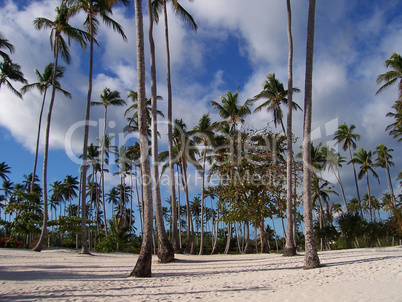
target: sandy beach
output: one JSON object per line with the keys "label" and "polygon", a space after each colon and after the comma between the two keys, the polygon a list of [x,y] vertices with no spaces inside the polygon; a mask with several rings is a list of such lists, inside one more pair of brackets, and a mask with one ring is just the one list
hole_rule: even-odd
{"label": "sandy beach", "polygon": [[158,264],[154,257],[152,278],[126,278],[136,263],[137,255],[118,253],[107,254],[95,253],[91,256],[78,254],[77,250],[51,249],[36,253],[28,250],[14,249],[0,249],[0,300],[5,301],[195,301],[378,301],[402,301],[402,247],[393,247],[319,252],[322,268],[311,270],[302,270],[304,255],[288,258],[273,254],[221,255],[208,256],[176,255],[177,261],[170,264]]}

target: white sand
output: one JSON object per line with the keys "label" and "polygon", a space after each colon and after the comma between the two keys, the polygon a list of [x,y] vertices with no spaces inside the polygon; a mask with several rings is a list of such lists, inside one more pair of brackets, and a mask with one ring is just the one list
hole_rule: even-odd
{"label": "white sand", "polygon": [[96,253],[92,256],[78,255],[77,251],[62,249],[52,249],[37,253],[31,251],[18,249],[0,249],[0,300],[5,301],[183,301],[293,301],[402,301],[402,247],[333,251],[319,253],[321,263],[325,266],[312,270],[302,270],[304,256],[288,258],[273,254],[223,255],[205,256],[177,255],[178,262],[167,264],[157,264],[155,258],[153,264],[153,278],[126,278],[135,265],[137,256],[123,253],[104,254]]}

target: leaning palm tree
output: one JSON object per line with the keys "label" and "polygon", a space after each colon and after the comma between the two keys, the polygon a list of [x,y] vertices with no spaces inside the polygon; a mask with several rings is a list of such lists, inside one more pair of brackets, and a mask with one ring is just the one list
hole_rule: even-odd
{"label": "leaning palm tree", "polygon": [[158,155],[158,141],[157,118],[157,103],[158,99],[157,92],[157,86],[155,49],[155,45],[153,35],[154,16],[152,7],[151,0],[146,1],[148,5],[149,27],[148,34],[150,46],[150,56],[151,78],[152,120],[151,128],[152,130],[152,170],[153,192],[153,196],[155,209],[156,225],[158,237],[158,250],[157,254],[160,262],[167,263],[174,261],[174,249],[170,242],[166,232],[164,223],[162,205],[160,189],[159,178]]}
{"label": "leaning palm tree", "polygon": [[[75,12],[68,6],[67,1],[63,0],[60,6],[56,8],[56,17],[54,21],[42,17],[34,19],[34,27],[39,30],[46,29],[51,29],[50,42],[54,57],[54,70],[58,70],[58,64],[59,54],[68,64],[71,58],[68,47],[63,35],[67,36],[70,43],[71,38],[81,44],[81,48],[86,48],[87,33],[79,29],[72,27],[68,22]],[[48,199],[47,192],[47,169],[50,129],[53,107],[55,99],[55,93],[57,89],[56,80],[56,72],[53,72],[52,77],[52,93],[48,112],[45,136],[43,168],[43,209],[43,225],[40,238],[33,250],[40,251],[42,248],[46,233],[47,225],[47,203]]]}
{"label": "leaning palm tree", "polygon": [[11,82],[12,81],[14,81],[26,84],[28,82],[27,81],[24,77],[23,73],[22,73],[20,65],[14,63],[9,59],[4,59],[2,63],[0,63],[0,89],[3,84],[4,84],[16,95],[20,98],[22,99],[22,94],[18,90],[14,88]]}
{"label": "leaning palm tree", "polygon": [[[169,35],[168,20],[167,7],[166,5],[168,0],[155,0],[151,3],[155,6],[155,21],[158,22],[159,18],[158,13],[163,5],[165,32],[166,55],[167,75],[168,109],[168,140],[169,162],[170,189],[172,204],[172,244],[175,251],[180,251],[177,224],[177,209],[175,188],[174,165],[173,135],[173,118],[172,109],[173,103],[172,92],[171,73],[170,52]],[[176,14],[180,17],[195,31],[197,31],[197,24],[193,18],[180,4],[177,0],[172,0],[173,8]]]}
{"label": "leaning palm tree", "polygon": [[151,177],[150,168],[150,163],[148,153],[148,137],[147,133],[148,125],[146,117],[145,69],[144,40],[144,36],[142,4],[142,0],[134,0],[135,8],[136,35],[137,65],[138,108],[138,124],[140,147],[141,165],[144,200],[143,205],[144,212],[143,222],[144,220],[144,225],[142,241],[140,253],[135,266],[130,276],[141,277],[151,277],[153,230],[153,218],[152,195],[152,185],[150,181]]}
{"label": "leaning palm tree", "polygon": [[358,151],[354,153],[354,157],[352,158],[351,162],[355,163],[360,164],[360,170],[359,168],[358,179],[362,179],[364,175],[366,176],[368,200],[370,212],[370,221],[371,223],[373,218],[372,213],[371,194],[370,189],[369,176],[369,172],[371,172],[374,177],[380,182],[378,175],[374,170],[375,166],[375,165],[372,161],[372,153],[371,151],[367,152],[362,146]]}
{"label": "leaning palm tree", "polygon": [[[41,126],[44,108],[48,88],[52,85],[52,78],[54,67],[54,63],[50,63],[45,66],[45,68],[42,75],[37,69],[34,70],[37,76],[38,82],[32,83],[25,85],[21,88],[21,93],[24,94],[30,90],[34,89],[34,88],[38,89],[41,94],[43,94],[42,102],[39,117],[37,135],[35,154],[34,165],[32,176],[35,177],[36,173],[38,154],[39,149],[40,137]],[[65,97],[71,98],[71,94],[62,88],[58,80],[64,76],[65,67],[59,65],[56,71],[56,78],[55,80],[57,92],[58,91],[63,93]],[[33,190],[33,182],[32,180],[30,190],[31,194]]]}
{"label": "leaning palm tree", "polygon": [[[377,90],[376,95],[380,93],[385,89],[395,84],[398,84],[398,100],[402,100],[402,56],[397,53],[393,53],[390,58],[385,61],[386,68],[391,68],[392,70],[378,76],[376,83],[378,84],[385,83]],[[402,104],[401,107],[402,110]]]}
{"label": "leaning palm tree", "polygon": [[[288,90],[285,90],[283,84],[276,78],[274,73],[272,74],[268,74],[267,78],[264,82],[263,90],[251,100],[256,101],[262,99],[267,99],[264,102],[255,108],[254,112],[260,111],[266,107],[267,111],[273,113],[275,128],[280,124],[284,134],[286,131],[283,122],[283,112],[280,106],[283,104],[288,105]],[[292,101],[291,104],[292,109],[296,110],[299,109],[301,110],[300,106],[296,103]],[[297,88],[292,88],[292,93],[301,91]]]}
{"label": "leaning palm tree", "polygon": [[[117,91],[112,91],[108,88],[105,88],[100,95],[100,101],[95,101],[91,102],[91,105],[96,106],[104,106],[104,119],[103,132],[101,144],[102,145],[101,152],[101,184],[102,200],[104,216],[104,221],[106,222],[105,200],[104,171],[105,156],[106,142],[106,136],[107,114],[107,110],[109,106],[122,106],[126,104],[124,100],[120,97],[120,93]],[[107,225],[105,222],[105,236],[107,236]]]}
{"label": "leaning palm tree", "polygon": [[[356,149],[356,141],[360,140],[360,135],[356,133],[353,133],[356,127],[353,123],[349,128],[345,123],[338,126],[338,130],[336,132],[335,130],[335,135],[333,140],[335,140],[335,144],[339,144],[342,143],[342,147],[343,151],[344,151],[348,150],[349,152],[350,159],[352,159],[352,149]],[[356,170],[353,161],[352,164],[354,174],[357,197],[357,198],[359,200],[359,204],[361,202],[359,188],[357,178]]]}
{"label": "leaning palm tree", "polygon": [[7,48],[11,55],[15,50],[15,49],[13,45],[8,41],[0,31],[0,56],[5,60],[10,60],[10,56],[1,49]]}
{"label": "leaning palm tree", "polygon": [[[126,42],[127,38],[120,24],[119,24],[110,17],[113,6],[120,2],[127,6],[129,2],[128,0],[67,0],[73,4],[74,11],[81,11],[85,12],[87,16],[84,25],[89,36],[90,47],[89,70],[89,77],[87,98],[86,107],[84,132],[82,176],[84,189],[86,186],[87,162],[87,153],[89,134],[89,125],[91,101],[92,89],[93,65],[93,45],[97,42],[95,37],[97,36],[100,22],[97,17],[99,15],[104,23],[108,26],[113,28],[113,30],[118,32]],[[83,191],[82,196],[82,201],[83,211],[81,227],[82,239],[82,246],[81,253],[85,254],[88,253],[86,238],[86,226],[84,213],[86,203],[85,200],[86,197]]]}
{"label": "leaning palm tree", "polygon": [[377,158],[375,164],[380,167],[385,169],[387,178],[389,193],[391,197],[391,201],[392,201],[395,206],[396,204],[395,197],[392,184],[390,173],[390,167],[394,166],[394,164],[392,161],[392,156],[390,153],[394,151],[393,149],[389,149],[382,143],[377,146],[375,151],[372,153],[377,155]]}
{"label": "leaning palm tree", "polygon": [[339,167],[342,167],[342,163],[346,162],[345,157],[341,156],[339,152],[336,152],[336,150],[327,146],[323,146],[322,150],[324,154],[324,158],[326,159],[324,164],[323,167],[327,169],[333,173],[339,185],[344,203],[346,211],[347,211],[347,203],[344,191],[343,185],[341,180],[341,176],[339,171]]}
{"label": "leaning palm tree", "polygon": [[307,31],[306,62],[305,88],[304,107],[304,118],[303,141],[303,188],[305,235],[305,254],[304,269],[310,269],[320,267],[320,263],[316,247],[313,225],[312,206],[311,183],[312,176],[311,163],[311,135],[312,113],[312,99],[313,77],[313,64],[314,42],[315,18],[315,12],[316,0],[309,0],[308,26]]}

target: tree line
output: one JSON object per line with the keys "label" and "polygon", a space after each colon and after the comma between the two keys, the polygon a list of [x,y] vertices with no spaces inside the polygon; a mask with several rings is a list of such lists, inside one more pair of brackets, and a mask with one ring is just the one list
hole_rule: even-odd
{"label": "tree line", "polygon": [[[228,253],[233,243],[239,252],[247,252],[250,242],[250,226],[258,229],[259,242],[254,244],[254,249],[266,253],[274,243],[279,251],[280,244],[285,256],[295,255],[297,246],[304,243],[306,269],[320,266],[316,245],[320,245],[321,249],[332,248],[341,233],[347,247],[353,242],[360,247],[359,235],[364,234],[364,244],[381,243],[382,233],[387,238],[401,238],[401,195],[397,196],[394,191],[390,169],[393,165],[392,150],[380,143],[374,152],[357,147],[358,136],[354,125],[340,124],[333,139],[349,156],[347,162],[353,169],[357,197],[347,201],[339,169],[347,159],[333,148],[311,143],[311,119],[315,0],[309,0],[309,8],[304,105],[304,125],[302,151],[299,155],[292,148],[295,139],[292,129],[292,111],[302,109],[293,99],[293,94],[301,91],[293,86],[293,55],[290,0],[287,0],[289,55],[287,90],[272,72],[265,79],[262,92],[243,102],[239,99],[239,89],[234,92],[229,91],[217,101],[211,101],[211,106],[222,119],[213,123],[208,114],[202,115],[197,125],[189,131],[183,119],[173,119],[167,1],[161,0],[147,1],[149,22],[148,37],[150,48],[151,97],[147,99],[145,88],[145,64],[142,1],[135,0],[137,71],[137,91],[130,91],[127,96],[134,102],[126,110],[127,125],[123,131],[138,133],[139,140],[132,145],[112,146],[112,138],[106,134],[107,113],[111,107],[128,105],[119,92],[105,88],[96,102],[92,96],[93,49],[100,26],[100,20],[115,30],[123,40],[127,39],[121,26],[111,18],[113,7],[118,4],[128,5],[130,1],[82,0],[63,0],[57,8],[54,21],[41,17],[34,19],[34,27],[39,30],[50,30],[50,39],[55,61],[48,64],[42,73],[35,70],[39,82],[28,84],[18,64],[12,62],[13,45],[1,34],[0,38],[1,72],[1,84],[6,84],[19,98],[32,89],[38,89],[43,96],[38,125],[36,153],[33,171],[21,185],[9,182],[10,167],[4,162],[0,164],[5,215],[15,213],[14,221],[1,220],[5,231],[22,236],[28,245],[35,241],[34,251],[40,251],[47,240],[50,244],[49,228],[57,227],[57,232],[53,232],[54,241],[68,238],[70,245],[81,246],[81,253],[89,253],[88,246],[120,250],[129,243],[140,248],[140,254],[132,275],[140,277],[151,275],[151,258],[153,247],[157,252],[159,260],[164,263],[173,261],[175,253],[183,252],[204,254],[207,246],[206,237],[211,244],[211,252],[216,252],[222,242],[226,241],[224,252]],[[71,98],[70,93],[62,88],[60,83],[66,68],[60,65],[59,57],[68,64],[71,59],[68,48],[70,38],[85,48],[90,45],[88,90],[86,108],[81,172],[79,176],[68,175],[64,180],[53,182],[49,191],[47,181],[49,137],[53,107],[57,92]],[[153,23],[159,21],[159,13],[164,13],[165,27],[168,97],[168,151],[158,152],[158,117],[164,117],[157,107],[158,101],[153,33]],[[391,70],[378,77],[377,84],[382,84],[377,94],[393,84],[398,84],[398,98],[387,115],[395,120],[386,130],[401,142],[402,57],[395,53],[385,63]],[[263,129],[245,129],[242,125],[246,116],[252,114],[252,106],[257,103],[255,111],[266,110],[273,115],[274,127],[283,131],[279,133],[268,127]],[[104,124],[102,137],[95,143],[89,143],[90,108],[95,105],[104,106]],[[51,97],[47,113],[41,187],[36,173],[41,121],[43,117],[46,94],[50,87]],[[389,192],[378,199],[370,194],[370,175],[379,180],[376,168],[385,168]],[[190,200],[188,175],[190,166],[197,170],[202,180],[200,196]],[[121,183],[105,192],[105,175],[111,165],[109,158],[113,153]],[[160,176],[165,172],[169,175],[170,195],[170,210],[162,207]],[[197,24],[190,14],[176,1],[171,1],[173,10],[196,32]],[[324,170],[334,173],[344,205],[330,202],[330,195],[339,195],[332,184],[321,176]],[[280,243],[265,224],[267,218],[281,220],[284,242]],[[73,28],[68,22],[81,11],[85,13],[84,29]],[[139,237],[134,236],[134,207],[137,202],[141,228]],[[365,178],[368,193],[361,195],[358,182]],[[380,209],[391,213],[387,224],[381,221]],[[206,208],[206,197],[217,200],[214,207]],[[113,204],[113,213],[107,219],[106,202]],[[183,190],[185,197],[184,208],[180,204],[179,187]],[[20,91],[14,88],[12,80],[25,84]],[[213,186],[206,185],[213,176],[219,181]],[[287,122],[285,130],[283,108],[287,108]],[[58,205],[60,211],[49,222]],[[165,165],[159,172],[160,162]],[[299,233],[304,223],[304,233]],[[402,180],[402,171],[397,177]],[[298,211],[303,207],[303,215]],[[218,228],[224,223],[226,228]],[[78,198],[77,204],[71,202]]]}

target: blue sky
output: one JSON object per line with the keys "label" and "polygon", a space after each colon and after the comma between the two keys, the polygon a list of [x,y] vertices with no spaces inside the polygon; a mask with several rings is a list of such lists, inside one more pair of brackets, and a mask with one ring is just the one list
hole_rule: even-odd
{"label": "blue sky", "polygon": [[[282,0],[263,1],[259,0],[195,0],[191,2],[182,0],[182,5],[192,14],[200,29],[195,34],[169,11],[174,109],[174,116],[182,118],[191,129],[203,114],[210,112],[212,120],[219,120],[218,114],[211,109],[210,100],[219,100],[221,96],[240,87],[240,98],[244,101],[260,92],[267,73],[275,73],[281,82],[287,83],[287,69],[286,2]],[[381,142],[394,150],[395,167],[391,171],[393,180],[402,167],[401,146],[383,130],[392,120],[385,117],[397,96],[396,86],[378,96],[374,96],[378,87],[375,82],[378,75],[387,71],[383,63],[393,52],[402,53],[402,3],[396,0],[384,1],[340,1],[317,1],[314,67],[313,114],[313,137],[326,142],[332,140],[332,133],[340,123],[354,124],[362,139],[357,145],[372,151]],[[35,30],[31,22],[37,17],[55,18],[54,8],[61,2],[57,0],[25,1],[2,0],[0,6],[0,30],[17,49],[11,58],[20,65],[29,82],[37,81],[33,69],[42,70],[52,59],[49,43],[49,32]],[[23,101],[19,100],[5,87],[0,88],[0,162],[5,161],[11,168],[14,183],[22,182],[22,174],[31,174],[41,96],[36,91],[26,94]],[[67,174],[78,175],[78,165],[67,156],[65,139],[69,129],[84,119],[88,66],[88,55],[73,43],[71,47],[72,59],[60,84],[74,96],[71,101],[57,95],[53,118],[49,164],[49,183],[63,179]],[[135,22],[131,3],[130,9],[117,6],[112,17],[122,25],[128,37],[127,44],[111,30],[102,25],[98,37],[100,48],[96,48],[93,100],[98,100],[99,93],[106,87],[120,91],[123,97],[131,90],[136,90]],[[294,86],[303,90],[294,99],[303,108],[303,98],[308,0],[293,1],[294,71]],[[158,94],[167,100],[163,16],[154,34],[157,51]],[[126,122],[122,114],[126,108],[110,108],[108,117],[116,126],[108,131],[116,134],[116,145],[125,140],[121,130]],[[246,120],[245,126],[260,128],[270,123],[273,128],[272,115],[262,110]],[[346,166],[341,171],[347,195],[352,198],[354,191],[353,174],[350,166]],[[77,131],[66,144],[78,155],[82,147],[82,131]],[[378,169],[382,185],[372,182],[372,194],[379,197],[387,188],[384,172]],[[303,114],[298,112],[294,114],[294,131],[300,138]],[[101,126],[103,114],[102,108],[92,107],[91,119]],[[160,150],[166,150],[166,133],[162,126]],[[97,127],[91,127],[91,141],[95,141],[101,130]],[[80,27],[85,17],[80,15],[71,20],[74,25]],[[115,177],[108,175],[107,189],[119,182]],[[199,194],[200,185],[191,184],[191,195]],[[166,113],[166,101],[160,101],[160,110]],[[360,181],[361,191],[365,192],[365,183]],[[146,30],[148,20],[144,18]],[[329,174],[328,180],[335,181]]]}

